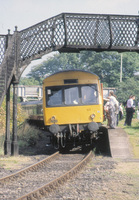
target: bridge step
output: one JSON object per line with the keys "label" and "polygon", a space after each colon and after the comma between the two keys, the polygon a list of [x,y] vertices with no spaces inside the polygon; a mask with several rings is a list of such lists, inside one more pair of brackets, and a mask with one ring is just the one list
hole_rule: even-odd
{"label": "bridge step", "polygon": [[108,129],[108,134],[110,147],[111,155],[114,158],[123,158],[121,159],[131,158],[132,156],[131,149],[129,141],[128,136],[125,131],[121,128],[117,128],[115,129]]}

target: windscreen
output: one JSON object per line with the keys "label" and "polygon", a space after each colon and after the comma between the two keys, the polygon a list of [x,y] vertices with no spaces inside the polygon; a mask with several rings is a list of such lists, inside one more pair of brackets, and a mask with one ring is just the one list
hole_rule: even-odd
{"label": "windscreen", "polygon": [[93,104],[97,103],[98,96],[97,89],[96,85],[91,85],[87,86],[82,86],[81,89],[82,103],[85,104]]}
{"label": "windscreen", "polygon": [[47,105],[50,106],[58,106],[62,105],[62,88],[52,88],[54,89],[49,89],[45,90],[47,91]]}
{"label": "windscreen", "polygon": [[68,105],[72,105],[76,104],[76,105],[80,103],[79,100],[79,91],[78,87],[68,87],[70,88],[65,88],[64,90],[65,104]]}
{"label": "windscreen", "polygon": [[98,93],[97,86],[96,84],[93,84],[89,85],[84,85],[72,86],[74,85],[68,86],[61,86],[46,88],[46,105],[47,107],[64,106],[88,105],[93,104],[98,104]]}

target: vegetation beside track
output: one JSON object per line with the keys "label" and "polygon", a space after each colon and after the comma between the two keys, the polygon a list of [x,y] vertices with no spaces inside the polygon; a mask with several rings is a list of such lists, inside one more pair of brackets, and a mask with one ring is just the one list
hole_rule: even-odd
{"label": "vegetation beside track", "polygon": [[129,136],[130,143],[131,143],[134,156],[134,157],[139,159],[139,120],[137,118],[133,118],[132,122],[132,126],[124,126],[124,123],[125,119],[124,119],[119,122],[119,126],[125,130],[125,131]]}
{"label": "vegetation beside track", "polygon": [[39,140],[42,136],[41,131],[37,128],[33,126],[31,126],[26,122],[25,122],[19,127],[18,128],[18,137],[19,141],[18,141],[20,149],[21,148],[34,147],[36,144],[37,146],[37,144]]}
{"label": "vegetation beside track", "polygon": [[[5,135],[6,119],[6,101],[4,100],[1,107],[0,108],[0,155],[2,155],[4,153],[3,150]],[[17,118],[17,124],[19,128],[24,122],[27,117],[27,116],[26,112],[24,112],[20,104],[18,104],[17,113],[18,113]],[[10,126],[11,138],[12,136],[12,132],[13,116],[13,103],[11,99],[10,104]],[[12,99],[12,95],[11,93],[11,97]]]}

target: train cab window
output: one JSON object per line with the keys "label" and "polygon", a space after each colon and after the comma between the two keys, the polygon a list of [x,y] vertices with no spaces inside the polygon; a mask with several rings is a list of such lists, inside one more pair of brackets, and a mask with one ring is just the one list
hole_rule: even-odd
{"label": "train cab window", "polygon": [[62,105],[62,89],[60,88],[54,88],[52,89],[46,89],[47,97],[47,105],[50,106],[58,106]]}
{"label": "train cab window", "polygon": [[65,104],[68,105],[75,105],[79,104],[79,94],[78,87],[71,87],[69,88],[65,88],[64,90]]}
{"label": "train cab window", "polygon": [[95,85],[89,85],[85,86],[82,86],[81,88],[82,102],[84,104],[97,104],[98,102],[98,97],[97,86]]}

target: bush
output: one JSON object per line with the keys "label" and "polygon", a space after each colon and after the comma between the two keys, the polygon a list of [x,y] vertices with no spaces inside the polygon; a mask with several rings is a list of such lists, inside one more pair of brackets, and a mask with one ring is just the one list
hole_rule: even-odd
{"label": "bush", "polygon": [[116,91],[116,96],[118,97],[118,101],[121,103],[125,103],[128,100],[130,95],[135,95],[136,97],[135,102],[137,103],[139,100],[139,89],[138,84],[139,86],[139,80],[135,80],[134,78],[131,78],[129,82],[129,78],[127,81],[120,83],[119,82],[119,86]]}
{"label": "bush", "polygon": [[24,122],[18,129],[18,136],[19,146],[23,147],[27,147],[31,146],[32,147],[36,145],[38,140],[39,140],[41,136],[40,132],[41,133],[39,129],[35,128],[34,126],[30,126],[27,122]]}
{"label": "bush", "polygon": [[[6,101],[5,98],[0,108],[0,154],[3,154],[4,146],[5,135],[6,127]],[[19,126],[24,122],[27,117],[27,114],[26,113],[22,108],[20,104],[18,104],[17,111],[17,125]],[[13,119],[13,103],[11,99],[10,104],[10,130],[12,133]]]}

